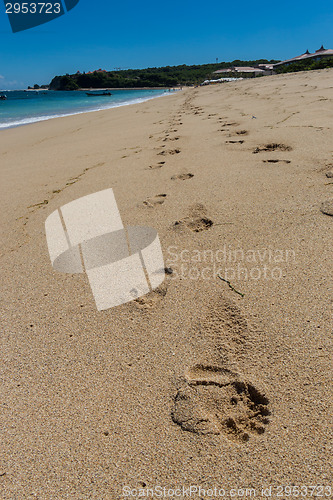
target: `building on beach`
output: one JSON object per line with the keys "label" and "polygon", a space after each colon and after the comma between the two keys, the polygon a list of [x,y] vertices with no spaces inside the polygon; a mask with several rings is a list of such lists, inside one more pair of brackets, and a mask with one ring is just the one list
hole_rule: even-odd
{"label": "building on beach", "polygon": [[324,58],[329,57],[333,57],[333,49],[325,49],[323,45],[313,53],[310,53],[309,50],[298,56],[273,64],[271,63],[259,64],[256,66],[242,66],[244,67],[236,66],[231,66],[227,68],[220,69],[214,72],[213,75],[218,75],[218,77],[226,77],[230,76],[241,77],[255,77],[275,74],[275,69],[284,66],[301,61],[306,60],[311,60],[318,61]]}
{"label": "building on beach", "polygon": [[309,50],[302,54],[293,58],[278,62],[273,65],[273,68],[279,67],[284,65],[288,65],[297,62],[305,60],[312,60],[317,61],[327,57],[333,57],[333,50],[331,49],[325,49],[322,44],[320,48],[313,53],[310,53]]}
{"label": "building on beach", "polygon": [[256,67],[244,66],[243,67],[237,66],[231,66],[233,67],[218,70],[213,73],[215,75],[226,75],[230,76],[230,74],[234,74],[240,77],[241,75],[248,76],[252,76],[254,77],[272,74],[272,68],[268,67],[272,65],[263,65],[263,64]]}

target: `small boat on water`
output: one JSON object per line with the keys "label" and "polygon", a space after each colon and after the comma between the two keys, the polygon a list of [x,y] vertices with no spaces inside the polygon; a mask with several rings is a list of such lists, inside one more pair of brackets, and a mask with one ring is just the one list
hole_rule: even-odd
{"label": "small boat on water", "polygon": [[89,96],[95,96],[93,97],[102,96],[110,96],[112,95],[111,92],[96,93],[90,92],[86,92],[86,95]]}
{"label": "small boat on water", "polygon": [[3,94],[0,95],[0,100],[7,100],[7,96]]}

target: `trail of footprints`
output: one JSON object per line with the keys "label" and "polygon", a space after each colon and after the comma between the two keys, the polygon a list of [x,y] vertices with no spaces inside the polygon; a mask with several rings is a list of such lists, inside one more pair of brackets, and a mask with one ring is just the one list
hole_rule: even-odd
{"label": "trail of footprints", "polygon": [[[180,426],[181,430],[201,435],[219,435],[236,442],[242,443],[248,441],[251,435],[262,435],[268,422],[269,410],[267,397],[261,392],[253,384],[237,373],[225,367],[223,356],[220,355],[221,365],[197,364],[186,369],[182,382],[175,395],[171,416],[174,423]],[[233,307],[222,307],[219,312],[203,323],[208,331],[218,335],[225,334],[224,342],[229,338],[231,349],[235,353],[242,344],[246,335],[246,324]],[[173,226],[175,230],[188,230],[197,233],[208,230],[214,225],[204,205],[197,203],[189,208],[188,216],[174,222]],[[135,307],[147,312],[159,305],[167,293],[167,281],[165,283],[148,294],[133,301]],[[178,126],[182,125],[182,117],[179,113],[169,123],[169,127],[165,132],[164,137],[157,138],[164,143],[179,141]],[[147,198],[143,203],[146,207],[153,208],[162,205],[167,198],[167,194],[163,193]],[[188,97],[185,101],[183,108],[184,114],[204,115],[203,109],[192,104],[192,97]],[[181,154],[181,148],[168,149],[163,144],[157,155],[166,157]],[[243,138],[249,133],[245,130],[237,130],[232,134],[242,138],[235,140],[231,139],[225,142],[232,144],[244,144]],[[190,171],[171,176],[172,181],[186,181],[195,177]],[[218,119],[222,131],[230,131],[229,127],[236,127],[240,125],[235,122],[227,122],[222,118]],[[148,167],[152,170],[164,168],[166,161],[161,161]],[[213,113],[208,115],[209,120],[217,114]],[[172,274],[171,268],[166,274]],[[232,331],[228,338],[228,329]]]}
{"label": "trail of footprints", "polygon": [[[283,152],[288,152],[292,151],[292,147],[282,143],[270,143],[258,146],[251,152],[254,154],[265,152],[266,153],[270,153],[278,151]],[[324,215],[333,216],[333,198],[329,199],[320,204],[320,210]],[[225,127],[234,127],[240,124],[236,122],[228,122],[223,118],[221,117],[217,120],[221,127],[218,131],[223,132],[230,132],[230,128]],[[263,163],[272,164],[282,163],[286,164],[290,164],[291,160],[287,159],[267,158],[262,160]],[[331,163],[326,165],[326,176],[329,180],[333,178],[333,164]],[[234,134],[229,133],[229,138],[234,135],[243,136],[248,135],[247,130],[236,130]],[[228,144],[242,144],[246,141],[242,139],[238,140],[234,139],[230,139],[225,141]],[[325,185],[331,185],[330,181]]]}
{"label": "trail of footprints", "polygon": [[[84,168],[82,172],[75,177],[68,179],[66,183],[61,187],[57,189],[53,189],[49,194],[48,192],[49,198],[42,201],[43,202],[36,203],[27,207],[27,210],[29,210],[29,215],[35,212],[49,203],[55,196],[63,191],[72,185],[81,180],[84,175],[91,170],[104,166],[106,162],[100,162],[96,164],[89,167]],[[26,225],[29,218],[28,216],[21,216],[16,220],[25,219],[24,225]]]}
{"label": "trail of footprints", "polygon": [[[226,367],[228,354],[221,355],[224,348],[220,347],[220,364],[198,363],[187,368],[175,394],[171,415],[172,420],[184,431],[202,435],[213,435],[223,437],[234,442],[243,443],[247,441],[253,436],[261,436],[269,422],[269,401],[263,390],[258,389],[256,385],[235,371]],[[223,304],[218,304],[223,313],[217,312],[204,324],[208,334],[212,332],[223,337],[223,347],[229,346],[232,359],[237,359],[237,352],[245,344],[247,333],[243,318],[230,307],[223,308]],[[174,230],[189,230],[195,233],[209,230],[214,224],[208,215],[205,207],[201,204],[195,204],[190,208],[187,216],[173,223]],[[133,301],[136,307],[147,312],[159,305],[167,293],[167,282],[152,292]],[[231,132],[231,128],[239,127],[240,123],[228,121],[221,116],[218,120],[221,132],[227,132],[230,138],[225,141],[229,144],[244,144],[248,130],[238,129]],[[178,114],[171,120],[163,138],[158,138],[164,143],[179,141],[178,127],[182,125],[182,115]],[[269,153],[277,151],[288,152],[292,150],[290,146],[279,143],[270,143],[256,147],[252,154]],[[192,98],[186,98],[183,108],[184,114],[204,115],[203,109],[192,104]],[[167,195],[163,193],[147,198],[143,203],[148,207],[157,207],[165,202]],[[179,155],[182,148],[167,149],[163,144],[157,156]],[[333,199],[321,204],[321,211],[325,214],[333,216]],[[171,181],[184,181],[193,178],[193,174],[188,172],[172,175]],[[265,158],[261,161],[270,164],[283,163],[288,164],[292,162],[288,159]],[[326,177],[329,179],[333,178],[333,163],[327,166]],[[167,161],[161,161],[147,168],[154,170],[162,168]],[[209,114],[208,119],[214,118],[215,114]]]}
{"label": "trail of footprints", "polygon": [[[253,154],[256,154],[262,152],[269,152],[280,151],[287,152],[293,149],[289,146],[284,144],[276,143],[270,143],[262,146],[259,146],[254,149]],[[218,122],[221,126],[220,132],[230,132],[230,127],[235,127],[239,126],[239,122],[226,122],[223,118],[219,118]],[[289,164],[292,162],[288,159],[278,159],[275,158],[271,159],[265,159],[261,160],[265,163],[272,164],[282,163]],[[228,133],[229,137],[238,136],[244,137],[244,136],[248,135],[248,131],[243,129],[239,130],[235,130],[234,133]],[[226,139],[226,144],[242,144],[246,141],[243,139]]]}
{"label": "trail of footprints", "polygon": [[[240,136],[243,137],[249,134],[247,130],[234,130],[231,134],[230,131],[230,127],[235,127],[239,126],[239,122],[228,122],[223,118],[218,118],[218,124],[222,127],[218,130],[221,132],[229,132],[228,137]],[[243,139],[239,139],[233,138],[235,139],[229,139],[224,142],[227,144],[242,144],[246,141]]]}
{"label": "trail of footprints", "polygon": [[[165,143],[178,141],[182,138],[177,134],[178,128],[183,124],[182,119],[183,114],[192,115],[205,115],[204,111],[200,106],[196,106],[192,103],[196,93],[192,95],[187,96],[182,107],[182,111],[173,116],[169,122],[169,127],[164,132],[164,136],[157,139]],[[185,226],[195,232],[199,232],[212,226],[213,222],[204,214],[200,214],[203,210],[197,210],[190,208],[190,215],[181,220],[174,223],[175,226]],[[163,204],[167,195],[165,194],[161,194],[148,198],[142,203],[146,206],[155,207]],[[181,154],[181,148],[168,149],[164,143],[156,155],[166,157]],[[187,172],[176,174],[171,177],[171,180],[188,180],[194,177],[194,174]],[[163,167],[167,161],[161,161],[148,166],[148,170],[157,170]],[[219,123],[224,121],[223,126],[236,126],[240,124],[235,122],[227,123],[224,118],[218,118]],[[235,135],[243,136],[249,133],[245,130],[237,130]],[[226,142],[233,143],[238,143],[242,144],[245,141],[241,139],[239,140],[231,140]],[[206,116],[208,120],[218,115],[215,113],[211,113]],[[153,134],[148,138],[153,139]]]}
{"label": "trail of footprints", "polygon": [[[158,140],[166,143],[170,141],[172,143],[180,140],[179,136],[173,134],[177,134],[178,130],[177,126],[182,125],[181,119],[183,114],[179,113],[173,117],[169,123],[169,128],[164,131],[164,136],[158,138]],[[143,205],[150,207],[155,207],[164,203],[167,194],[158,194],[158,195],[150,197],[143,201]],[[171,149],[166,149],[164,144],[160,146],[159,151],[156,155],[165,157],[170,156],[177,155],[181,153],[181,149],[177,148]],[[176,174],[171,177],[171,180],[182,180],[182,181],[190,179],[195,175],[189,172],[184,173]],[[166,161],[160,161],[155,164],[148,166],[148,170],[157,170],[163,167],[166,163]],[[152,135],[148,137],[153,140],[154,136]]]}

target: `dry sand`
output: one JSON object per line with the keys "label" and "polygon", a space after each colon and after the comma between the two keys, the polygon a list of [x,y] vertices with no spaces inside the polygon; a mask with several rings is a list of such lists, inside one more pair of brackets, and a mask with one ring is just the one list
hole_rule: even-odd
{"label": "dry sand", "polygon": [[[147,488],[188,486],[224,488],[226,499],[232,495],[231,488],[256,488],[256,496],[261,498],[261,488],[272,486],[272,498],[288,498],[279,485],[329,485],[332,478],[332,246],[332,217],[320,211],[333,199],[332,184],[333,69],[240,81],[213,87],[192,89],[137,105],[53,120],[0,132],[1,178],[1,372],[2,381],[1,398],[0,499],[121,499],[126,485],[147,495]],[[45,217],[62,205],[80,197],[112,186],[125,225],[147,225],[158,229],[167,266],[175,270],[157,291],[130,303],[102,312],[97,312],[86,276],[55,273],[50,264],[44,231]],[[215,264],[230,285],[218,278],[211,262],[194,262],[210,249],[220,261]],[[223,250],[238,250],[235,262],[223,262]],[[192,493],[192,498],[206,498],[203,493]]]}

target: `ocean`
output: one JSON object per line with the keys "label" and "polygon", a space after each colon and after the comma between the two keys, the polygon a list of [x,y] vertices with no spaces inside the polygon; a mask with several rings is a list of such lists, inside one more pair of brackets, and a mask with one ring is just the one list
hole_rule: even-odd
{"label": "ocean", "polygon": [[[105,109],[142,102],[146,100],[165,95],[168,93],[165,89],[142,89],[138,90],[126,89],[119,89],[117,90],[110,90],[112,96],[88,97],[85,91],[53,91],[39,90],[35,91],[31,90],[27,91],[20,90],[6,91],[0,91],[0,95],[6,95],[8,100],[0,100],[0,129],[9,128],[58,117]],[[93,92],[102,92],[100,91],[90,91]]]}

